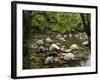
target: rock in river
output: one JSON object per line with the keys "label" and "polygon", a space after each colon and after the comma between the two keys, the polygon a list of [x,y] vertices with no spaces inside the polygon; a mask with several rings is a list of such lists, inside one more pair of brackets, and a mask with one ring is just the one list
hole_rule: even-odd
{"label": "rock in river", "polygon": [[67,53],[62,53],[63,57],[64,55],[64,60],[68,61],[73,60],[75,60],[75,55],[73,53],[69,53],[65,54]]}
{"label": "rock in river", "polygon": [[83,45],[86,46],[88,45],[88,41],[86,41],[82,42]]}
{"label": "rock in river", "polygon": [[72,49],[66,49],[63,51],[67,52],[67,53],[72,51]]}
{"label": "rock in river", "polygon": [[56,51],[60,50],[59,46],[58,46],[55,44],[51,44],[50,49],[49,47],[49,51]]}
{"label": "rock in river", "polygon": [[40,45],[44,43],[43,40],[40,40],[36,41],[37,44]]}
{"label": "rock in river", "polygon": [[67,38],[69,36],[67,35],[63,35],[64,38]]}
{"label": "rock in river", "polygon": [[56,37],[57,39],[62,37],[59,33]]}
{"label": "rock in river", "polygon": [[66,40],[62,37],[57,39],[63,42]]}
{"label": "rock in river", "polygon": [[45,64],[49,64],[53,63],[53,56],[50,56],[46,58],[45,63]]}
{"label": "rock in river", "polygon": [[72,38],[73,37],[71,33],[69,33],[69,37]]}
{"label": "rock in river", "polygon": [[32,47],[33,49],[37,49],[38,47],[39,46],[35,43],[32,43]]}
{"label": "rock in river", "polygon": [[53,42],[53,40],[52,39],[48,37],[48,38],[45,39],[46,42]]}
{"label": "rock in river", "polygon": [[70,49],[75,50],[79,49],[78,45],[76,44],[72,44],[70,47]]}
{"label": "rock in river", "polygon": [[41,45],[38,49],[38,50],[39,53],[43,53],[44,51],[44,47],[42,46]]}

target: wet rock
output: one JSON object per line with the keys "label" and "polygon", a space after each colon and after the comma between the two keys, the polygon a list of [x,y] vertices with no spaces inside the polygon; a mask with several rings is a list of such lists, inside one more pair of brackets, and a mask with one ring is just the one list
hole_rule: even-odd
{"label": "wet rock", "polygon": [[84,32],[82,35],[83,39],[86,40],[88,39],[88,37],[86,33]]}
{"label": "wet rock", "polygon": [[82,35],[81,37],[80,35],[79,40],[83,40]]}
{"label": "wet rock", "polygon": [[38,51],[39,53],[43,53],[45,49],[43,48],[45,47],[41,46],[38,48]]}
{"label": "wet rock", "polygon": [[44,51],[48,52],[50,50],[47,48],[45,48]]}
{"label": "wet rock", "polygon": [[69,37],[72,38],[73,37],[71,33],[69,33]]}
{"label": "wet rock", "polygon": [[74,34],[74,36],[77,40],[79,37],[79,35],[78,34]]}
{"label": "wet rock", "polygon": [[62,37],[57,39],[63,42],[66,40]]}
{"label": "wet rock", "polygon": [[78,45],[76,44],[72,44],[70,47],[70,49],[75,50],[79,49]]}
{"label": "wet rock", "polygon": [[45,64],[49,64],[53,63],[53,56],[50,56],[46,58],[45,63]]}
{"label": "wet rock", "polygon": [[65,38],[66,38],[69,36],[67,35],[62,36]]}
{"label": "wet rock", "polygon": [[65,51],[64,50],[66,46],[64,45],[62,45],[60,49],[61,51]]}
{"label": "wet rock", "polygon": [[40,40],[36,41],[37,44],[40,45],[44,43],[43,40]]}
{"label": "wet rock", "polygon": [[88,38],[87,34],[84,32],[80,34],[79,39],[80,40],[87,40]]}
{"label": "wet rock", "polygon": [[38,47],[39,46],[35,43],[32,43],[32,47],[33,49],[37,49]]}
{"label": "wet rock", "polygon": [[65,49],[64,51],[68,53],[72,51],[72,49]]}
{"label": "wet rock", "polygon": [[88,41],[86,41],[81,43],[85,46],[87,46],[89,44]]}
{"label": "wet rock", "polygon": [[75,55],[73,53],[69,53],[65,54],[67,53],[62,53],[63,57],[64,55],[64,60],[68,61],[73,60],[75,60]]}
{"label": "wet rock", "polygon": [[60,46],[62,44],[60,43],[56,43],[57,46]]}
{"label": "wet rock", "polygon": [[53,42],[53,40],[52,39],[48,37],[48,38],[45,39],[46,42]]}
{"label": "wet rock", "polygon": [[56,37],[57,39],[62,37],[59,33]]}
{"label": "wet rock", "polygon": [[59,46],[58,46],[55,44],[51,44],[50,49],[49,47],[49,51],[56,51],[60,50]]}

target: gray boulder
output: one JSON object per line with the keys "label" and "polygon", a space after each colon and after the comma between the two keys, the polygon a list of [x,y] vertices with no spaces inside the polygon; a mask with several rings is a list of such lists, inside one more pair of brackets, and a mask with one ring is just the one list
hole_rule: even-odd
{"label": "gray boulder", "polygon": [[52,39],[48,37],[48,38],[45,39],[46,42],[53,42],[53,40]]}
{"label": "gray boulder", "polygon": [[39,46],[35,43],[31,43],[33,44],[31,45],[33,49],[37,49],[38,47]]}
{"label": "gray boulder", "polygon": [[69,53],[65,54],[67,53],[62,53],[63,57],[64,55],[64,60],[68,61],[73,60],[75,60],[75,55],[73,53]]}
{"label": "gray boulder", "polygon": [[66,40],[62,37],[57,39],[63,42]]}
{"label": "gray boulder", "polygon": [[64,38],[67,38],[69,36],[67,35],[63,35]]}
{"label": "gray boulder", "polygon": [[72,38],[73,37],[71,33],[69,33],[69,37]]}
{"label": "gray boulder", "polygon": [[87,40],[88,38],[87,34],[84,32],[80,34],[79,39],[82,40]]}
{"label": "gray boulder", "polygon": [[59,33],[56,37],[57,39],[62,37]]}
{"label": "gray boulder", "polygon": [[56,43],[57,46],[61,46],[61,43]]}
{"label": "gray boulder", "polygon": [[49,51],[55,51],[60,50],[60,47],[55,44],[51,44],[50,49],[49,47]]}
{"label": "gray boulder", "polygon": [[60,49],[61,51],[65,51],[64,50],[66,46],[64,45],[62,45]]}
{"label": "gray boulder", "polygon": [[82,42],[83,45],[86,46],[89,44],[88,41],[86,41]]}
{"label": "gray boulder", "polygon": [[70,49],[75,50],[79,49],[78,45],[76,44],[72,44],[70,47]]}
{"label": "gray boulder", "polygon": [[40,40],[36,41],[37,44],[40,45],[44,43],[43,40]]}
{"label": "gray boulder", "polygon": [[63,51],[67,52],[67,53],[72,51],[72,49],[66,49]]}
{"label": "gray boulder", "polygon": [[77,40],[79,38],[79,34],[74,34],[74,36]]}
{"label": "gray boulder", "polygon": [[50,56],[46,58],[45,63],[45,64],[49,64],[53,63],[53,56]]}
{"label": "gray boulder", "polygon": [[38,48],[38,51],[39,53],[43,53],[45,49],[43,48],[45,47],[41,46]]}

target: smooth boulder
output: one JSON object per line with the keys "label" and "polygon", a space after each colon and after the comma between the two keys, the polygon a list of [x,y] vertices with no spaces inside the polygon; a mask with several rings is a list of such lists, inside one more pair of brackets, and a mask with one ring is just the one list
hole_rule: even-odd
{"label": "smooth boulder", "polygon": [[66,49],[63,51],[67,52],[67,53],[72,51],[72,49]]}
{"label": "smooth boulder", "polygon": [[70,32],[69,36],[71,39],[73,37],[71,33]]}
{"label": "smooth boulder", "polygon": [[33,44],[31,45],[33,49],[37,49],[38,47],[39,46],[35,43],[31,43]]}
{"label": "smooth boulder", "polygon": [[57,39],[63,42],[66,40],[62,37]]}
{"label": "smooth boulder", "polygon": [[83,45],[86,46],[89,44],[88,41],[86,41],[82,42]]}
{"label": "smooth boulder", "polygon": [[49,64],[53,63],[53,56],[50,56],[45,59],[45,64]]}
{"label": "smooth boulder", "polygon": [[53,42],[53,40],[52,39],[48,37],[48,38],[45,39],[46,42]]}
{"label": "smooth boulder", "polygon": [[36,41],[37,44],[40,45],[44,43],[43,40],[40,40]]}
{"label": "smooth boulder", "polygon": [[60,50],[60,47],[55,44],[51,44],[51,47],[50,45],[49,51],[56,51]]}
{"label": "smooth boulder", "polygon": [[56,37],[57,39],[62,37],[59,33]]}
{"label": "smooth boulder", "polygon": [[45,49],[43,48],[45,47],[41,46],[38,48],[38,51],[39,53],[43,53]]}
{"label": "smooth boulder", "polygon": [[70,49],[75,50],[79,49],[78,45],[76,44],[72,44],[70,47]]}
{"label": "smooth boulder", "polygon": [[73,53],[69,53],[65,54],[67,53],[62,53],[63,57],[64,55],[64,60],[68,61],[73,60],[75,60],[75,55]]}

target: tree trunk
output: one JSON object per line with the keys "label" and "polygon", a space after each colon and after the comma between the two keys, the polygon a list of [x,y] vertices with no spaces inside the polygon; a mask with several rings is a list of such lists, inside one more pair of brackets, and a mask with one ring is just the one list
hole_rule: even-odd
{"label": "tree trunk", "polygon": [[80,13],[81,18],[83,23],[84,29],[84,30],[86,33],[88,37],[89,49],[91,45],[91,40],[90,37],[91,36],[90,32],[91,34],[90,29],[90,23],[89,14],[86,14],[86,15],[82,13]]}
{"label": "tree trunk", "polygon": [[25,68],[30,68],[30,56],[29,47],[28,43],[31,37],[31,30],[32,18],[31,13],[33,12],[29,11],[23,11],[23,56],[27,58],[24,59],[26,59],[24,63],[26,65]]}

